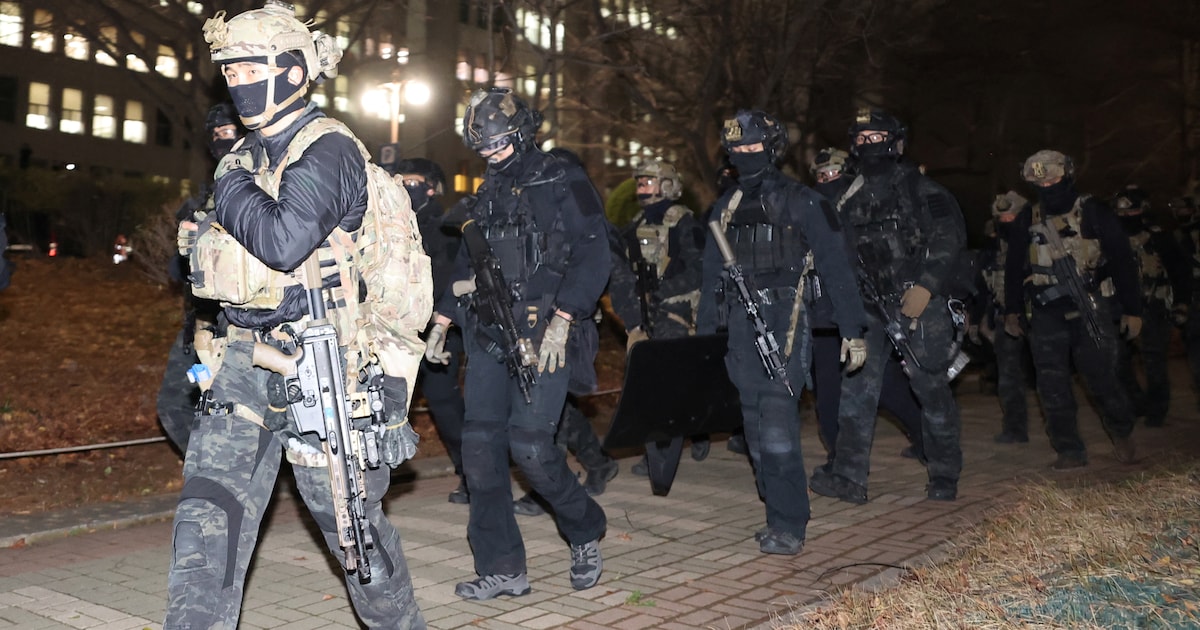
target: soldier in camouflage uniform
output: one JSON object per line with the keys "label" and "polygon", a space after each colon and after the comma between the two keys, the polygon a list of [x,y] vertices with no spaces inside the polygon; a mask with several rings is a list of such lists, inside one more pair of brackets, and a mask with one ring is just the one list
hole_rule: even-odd
{"label": "soldier in camouflage uniform", "polygon": [[[216,299],[229,303],[234,295],[255,294],[246,309],[226,304],[222,313],[229,323],[224,337],[197,337],[196,352],[210,369],[184,463],[184,482],[173,525],[173,555],[169,576],[165,628],[234,628],[238,625],[246,578],[281,465],[281,455],[286,454],[299,492],[332,554],[345,566],[347,556],[340,542],[325,451],[315,433],[298,434],[281,375],[257,365],[263,355],[280,354],[289,330],[307,326],[307,290],[284,273],[325,260],[331,263],[314,291],[326,304],[347,360],[364,352],[361,340],[346,333],[344,314],[360,307],[341,286],[340,275],[357,273],[353,258],[332,255],[333,242],[344,243],[355,234],[359,243],[376,236],[361,229],[368,209],[368,165],[358,140],[344,133],[308,134],[307,148],[297,157],[287,150],[310,125],[339,125],[303,99],[309,80],[335,75],[341,52],[330,35],[310,32],[289,6],[272,3],[225,21],[223,11],[205,23],[204,36],[224,76],[243,124],[253,131],[217,166],[213,211],[202,225],[184,221],[179,233],[181,253],[191,254],[194,290],[204,285]],[[390,482],[389,466],[380,466],[363,474],[364,512],[374,542],[355,572],[343,576],[355,612],[369,628],[425,629],[397,532],[380,506]],[[399,449],[401,459],[416,451],[411,428],[396,419],[404,414],[411,384],[391,374],[383,377],[383,410],[389,422],[380,450]],[[243,274],[221,265],[232,254],[253,257],[282,291],[265,293]],[[396,359],[396,371],[414,375],[420,355],[375,354],[382,365]],[[421,280],[410,278],[416,286],[429,284],[428,274]]]}
{"label": "soldier in camouflage uniform", "polygon": [[[184,325],[169,351],[165,372],[157,397],[158,419],[169,439],[183,455],[187,452],[188,437],[195,417],[195,407],[200,389],[188,376],[188,370],[198,361],[192,345],[197,327],[215,327],[218,322],[219,305],[215,302],[198,298],[192,295],[191,286],[187,279],[189,262],[181,256],[174,256],[168,270],[171,278],[183,285]],[[205,125],[206,142],[214,159],[222,158],[244,133],[236,116],[236,111],[230,103],[220,103],[209,110]],[[197,195],[185,202],[179,209],[176,216],[178,221],[202,221],[213,208],[212,186],[206,184]]]}
{"label": "soldier in camouflage uniform", "polygon": [[[998,443],[1028,443],[1028,407],[1027,403],[1025,357],[1028,352],[1027,340],[1023,337],[1013,337],[996,331],[1003,328],[1005,310],[1004,267],[1008,252],[1007,245],[1009,232],[1018,216],[1027,209],[1028,201],[1013,190],[1003,195],[997,195],[992,206],[994,233],[992,250],[994,254],[984,269],[984,279],[991,298],[989,312],[985,314],[997,364],[997,392],[1002,412],[1002,431],[993,438]],[[1017,315],[1024,324],[1025,316],[1023,310]]]}
{"label": "soldier in camouflage uniform", "polygon": [[863,108],[850,128],[851,152],[857,159],[859,174],[839,201],[839,213],[853,234],[864,274],[874,278],[885,303],[868,303],[867,358],[863,370],[843,377],[840,404],[840,426],[832,472],[815,471],[810,486],[816,493],[854,503],[866,503],[870,457],[883,372],[893,351],[880,310],[887,308],[902,327],[919,365],[908,365],[909,384],[921,405],[923,442],[928,472],[927,497],[934,500],[955,500],[962,463],[959,410],[949,386],[948,369],[957,332],[949,308],[949,297],[966,241],[964,222],[954,196],[903,158],[906,136],[906,126],[888,113]]}
{"label": "soldier in camouflage uniform", "polygon": [[[1137,338],[1119,345],[1118,377],[1124,386],[1137,416],[1144,417],[1147,427],[1162,427],[1169,408],[1171,393],[1167,367],[1167,356],[1172,324],[1172,310],[1177,297],[1184,304],[1190,300],[1190,270],[1174,239],[1147,216],[1150,205],[1148,194],[1131,185],[1116,195],[1113,205],[1122,227],[1127,235],[1136,260],[1141,282],[1143,309],[1141,334]],[[1134,365],[1133,354],[1139,351],[1146,382],[1145,390],[1140,386]]]}
{"label": "soldier in camouflage uniform", "polygon": [[[644,339],[672,339],[695,334],[695,312],[699,299],[705,233],[690,209],[678,202],[682,192],[682,180],[674,165],[658,160],[644,162],[634,170],[638,202],[642,209],[621,231],[624,255],[618,257],[622,264],[630,264],[633,273],[613,273],[609,291],[614,309],[625,325],[628,337],[627,349]],[[691,455],[696,462],[706,459],[710,446],[708,435],[692,436]],[[649,475],[645,456],[633,466],[632,473],[642,476]],[[643,322],[643,311],[650,320]]]}
{"label": "soldier in camouflage uniform", "polygon": [[[833,301],[834,319],[842,337],[841,352],[847,370],[856,370],[869,353],[861,337],[866,322],[840,222],[832,205],[813,190],[780,172],[777,165],[787,153],[787,132],[775,117],[758,110],[741,110],[724,124],[722,143],[739,175],[737,184],[715,203],[709,221],[709,235],[705,247],[697,333],[713,334],[721,320],[728,322],[728,350],[725,360],[730,378],[739,391],[745,436],[754,468],[757,487],[766,507],[766,526],[755,533],[761,553],[797,555],[803,547],[810,514],[805,468],[801,452],[798,401],[811,369],[811,338],[801,294],[809,253]],[[717,241],[716,234],[722,234],[745,278],[745,285],[773,342],[758,334]],[[767,370],[757,348],[775,345],[782,373]],[[716,298],[722,286],[725,299],[719,304]]]}
{"label": "soldier in camouflage uniform", "polygon": [[[1029,211],[1018,215],[1009,232],[1005,270],[1005,332],[1014,338],[1025,334],[1020,317],[1029,299],[1029,342],[1036,372],[1037,389],[1046,421],[1046,430],[1057,457],[1051,468],[1059,471],[1087,465],[1087,452],[1077,427],[1077,404],[1072,390],[1071,365],[1080,372],[1094,400],[1119,462],[1134,462],[1135,448],[1130,436],[1135,421],[1127,396],[1116,375],[1119,335],[1115,321],[1120,320],[1120,332],[1132,340],[1141,329],[1142,299],[1130,242],[1112,210],[1104,203],[1075,189],[1073,161],[1059,151],[1042,150],[1027,158],[1022,170],[1023,178],[1037,188],[1038,200]],[[1090,334],[1085,315],[1067,288],[1071,275],[1077,276],[1090,304],[1095,304],[1097,335]],[[1057,273],[1054,267],[1055,233],[1070,260]],[[1115,297],[1120,311],[1114,311],[1109,298]]]}
{"label": "soldier in camouflage uniform", "polygon": [[1200,402],[1200,215],[1197,211],[1197,202],[1193,196],[1183,196],[1170,201],[1170,208],[1177,224],[1174,235],[1180,250],[1190,269],[1190,280],[1187,284],[1187,296],[1178,296],[1172,313],[1175,325],[1183,328],[1188,361],[1192,376],[1193,392],[1197,393],[1198,402]]}

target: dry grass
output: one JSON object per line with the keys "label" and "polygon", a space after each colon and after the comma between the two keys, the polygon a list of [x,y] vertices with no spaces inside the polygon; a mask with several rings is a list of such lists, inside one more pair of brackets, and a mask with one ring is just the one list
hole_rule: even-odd
{"label": "dry grass", "polygon": [[935,628],[1005,629],[1021,628],[1200,628],[1200,468],[1193,464],[1114,484],[1064,488],[1047,483],[1024,486],[1018,501],[956,542],[944,562],[911,570],[896,587],[873,593],[856,590],[844,592],[818,608],[794,612],[786,623],[776,624],[780,630],[852,628],[909,630]]}

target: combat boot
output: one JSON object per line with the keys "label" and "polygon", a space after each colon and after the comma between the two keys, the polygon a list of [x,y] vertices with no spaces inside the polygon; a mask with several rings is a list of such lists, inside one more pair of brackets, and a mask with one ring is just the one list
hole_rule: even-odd
{"label": "combat boot", "polygon": [[531,590],[525,573],[508,575],[501,574],[481,576],[473,581],[456,584],[455,594],[464,599],[481,601],[492,599],[500,595],[520,596],[528,594]]}
{"label": "combat boot", "polygon": [[812,491],[820,495],[834,498],[851,503],[860,505],[868,502],[866,488],[852,481],[834,473],[826,473],[819,467],[814,473],[809,484]]}
{"label": "combat boot", "polygon": [[569,571],[569,576],[572,587],[576,590],[583,590],[593,587],[598,583],[602,570],[602,560],[597,539],[580,545],[570,545],[571,563]]}
{"label": "combat boot", "polygon": [[742,455],[748,455],[748,449],[744,434],[737,434],[731,435],[727,442],[727,450],[734,453]]}
{"label": "combat boot", "polygon": [[531,493],[528,493],[513,502],[514,513],[518,515],[533,516],[537,516],[545,514],[545,510],[539,502],[533,497]]}
{"label": "combat boot", "polygon": [[648,458],[644,455],[640,460],[631,467],[631,473],[637,476],[648,476]]}
{"label": "combat boot", "polygon": [[468,490],[464,480],[461,480],[457,488],[448,495],[448,502],[461,505],[468,504],[470,502]]}
{"label": "combat boot", "polygon": [[603,494],[606,489],[607,482],[612,480],[619,472],[619,464],[614,460],[610,459],[605,464],[591,469],[587,471],[587,475],[583,485],[586,493],[590,496],[594,497]]}
{"label": "combat boot", "polygon": [[1117,461],[1123,464],[1132,464],[1137,461],[1135,448],[1132,439],[1128,436],[1113,439],[1114,451],[1115,457]]}
{"label": "combat boot", "polygon": [[788,555],[797,555],[802,549],[804,544],[804,540],[798,538],[791,533],[770,529],[759,541],[761,552],[769,554]]}
{"label": "combat boot", "polygon": [[1065,452],[1059,454],[1055,461],[1051,466],[1052,470],[1061,471],[1084,467],[1088,464],[1086,456],[1080,453]]}
{"label": "combat boot", "polygon": [[926,487],[927,498],[931,500],[944,501],[954,501],[957,496],[957,481],[955,480],[943,477],[932,477]]}

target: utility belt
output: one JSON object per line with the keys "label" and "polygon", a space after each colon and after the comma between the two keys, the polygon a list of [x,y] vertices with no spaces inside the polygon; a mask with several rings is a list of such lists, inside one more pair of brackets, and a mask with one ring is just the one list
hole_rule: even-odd
{"label": "utility belt", "polygon": [[[1044,307],[1057,302],[1064,298],[1073,299],[1065,285],[1057,284],[1044,285],[1040,284],[1033,284],[1031,294],[1031,300],[1037,307]],[[1111,278],[1107,278],[1094,287],[1091,282],[1086,289],[1089,294],[1094,295],[1098,294],[1101,298],[1108,298],[1115,295]]]}

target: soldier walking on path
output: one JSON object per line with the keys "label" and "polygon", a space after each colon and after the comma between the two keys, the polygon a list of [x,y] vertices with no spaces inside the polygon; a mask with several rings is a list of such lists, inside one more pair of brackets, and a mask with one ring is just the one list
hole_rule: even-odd
{"label": "soldier walking on path", "polygon": [[[1105,203],[1076,191],[1073,160],[1056,150],[1042,150],[1030,156],[1024,164],[1021,175],[1037,189],[1038,201],[1014,221],[1009,237],[1005,274],[1005,333],[1016,338],[1025,334],[1019,313],[1029,312],[1029,341],[1036,372],[1037,389],[1046,421],[1046,430],[1057,456],[1051,467],[1059,471],[1088,465],[1087,451],[1078,430],[1077,407],[1071,376],[1072,363],[1084,379],[1120,462],[1133,463],[1136,451],[1130,436],[1135,422],[1129,400],[1116,375],[1119,335],[1132,340],[1141,331],[1142,302],[1137,269],[1127,236],[1112,210]],[[1115,298],[1120,310],[1114,311],[1111,298]]]}

